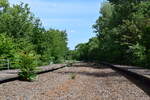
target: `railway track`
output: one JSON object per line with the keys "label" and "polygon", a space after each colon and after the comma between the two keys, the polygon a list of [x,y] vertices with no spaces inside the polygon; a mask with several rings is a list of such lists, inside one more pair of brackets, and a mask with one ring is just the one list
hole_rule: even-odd
{"label": "railway track", "polygon": [[128,79],[139,87],[144,91],[150,96],[150,70],[148,69],[143,68],[139,67],[131,66],[115,65],[108,63],[103,63],[105,62],[101,63],[102,65],[107,66],[111,68],[119,73]]}
{"label": "railway track", "polygon": [[[13,81],[18,80],[19,80],[19,79],[18,75],[19,71],[18,69],[13,69],[15,70],[4,70],[0,71],[0,84]],[[52,64],[54,65],[44,66],[37,68],[40,70],[36,73],[38,74],[41,74],[54,71],[62,68],[66,67],[66,64]]]}
{"label": "railway track", "polygon": [[[28,82],[24,82],[17,80],[11,82],[5,83],[0,85],[0,100],[4,100],[6,99],[11,100],[15,100],[21,98],[21,99],[36,100],[150,100],[150,98],[147,92],[131,81],[125,76],[123,75],[119,72],[111,69],[109,66],[97,65],[89,63],[77,63],[70,67],[61,68],[61,69],[39,75],[39,80],[35,82],[30,83]],[[74,75],[75,79],[72,79],[72,75]]]}

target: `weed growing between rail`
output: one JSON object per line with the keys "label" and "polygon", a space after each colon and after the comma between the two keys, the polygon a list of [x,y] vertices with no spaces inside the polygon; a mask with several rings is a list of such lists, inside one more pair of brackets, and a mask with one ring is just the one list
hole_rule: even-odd
{"label": "weed growing between rail", "polygon": [[71,73],[70,77],[72,78],[70,79],[75,79],[76,78],[76,74],[75,73]]}
{"label": "weed growing between rail", "polygon": [[37,71],[36,65],[37,67],[36,60],[35,61],[36,57],[34,54],[35,53],[29,52],[22,52],[20,55],[20,61],[19,65],[20,63],[20,68],[21,72],[19,72],[19,75],[20,79],[28,81],[33,81],[37,79],[36,69]]}

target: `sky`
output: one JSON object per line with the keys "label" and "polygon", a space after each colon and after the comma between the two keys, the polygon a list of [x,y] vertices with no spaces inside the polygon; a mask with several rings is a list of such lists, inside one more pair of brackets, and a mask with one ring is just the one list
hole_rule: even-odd
{"label": "sky", "polygon": [[61,30],[65,30],[67,31],[68,39],[68,47],[73,50],[77,44],[82,43],[88,42],[89,39],[97,34],[93,33],[92,25],[94,24],[96,20],[99,16],[99,10],[101,6],[101,4],[106,0],[9,0],[10,4],[17,4],[21,2],[28,3],[32,11],[36,17],[40,18],[42,22],[44,27],[47,29],[52,28]]}

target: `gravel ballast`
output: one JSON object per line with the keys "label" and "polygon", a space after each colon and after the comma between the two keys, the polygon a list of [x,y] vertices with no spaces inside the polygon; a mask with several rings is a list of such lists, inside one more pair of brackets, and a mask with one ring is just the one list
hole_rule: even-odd
{"label": "gravel ballast", "polygon": [[39,77],[37,81],[33,82],[26,82],[20,81],[18,80],[6,83],[0,84],[0,100],[150,100],[150,97],[142,90],[123,76],[119,74],[111,69],[103,66],[98,66],[101,68],[91,68],[93,67],[85,64],[77,64],[72,67],[66,67],[53,72],[50,72],[39,75]]}

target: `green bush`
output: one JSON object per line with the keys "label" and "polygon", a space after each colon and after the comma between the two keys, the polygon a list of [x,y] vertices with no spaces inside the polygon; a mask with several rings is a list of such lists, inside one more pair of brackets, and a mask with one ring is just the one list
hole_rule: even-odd
{"label": "green bush", "polygon": [[36,61],[36,57],[34,53],[30,52],[22,52],[20,55],[20,61],[19,65],[20,63],[20,68],[21,72],[19,74],[20,79],[28,81],[32,81],[36,79],[37,77],[36,73],[37,67],[36,69],[37,64]]}

